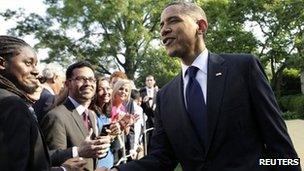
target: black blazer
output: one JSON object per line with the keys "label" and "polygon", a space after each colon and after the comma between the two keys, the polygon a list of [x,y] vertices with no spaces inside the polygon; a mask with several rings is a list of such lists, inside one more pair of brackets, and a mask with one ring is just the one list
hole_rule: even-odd
{"label": "black blazer", "polygon": [[18,96],[4,89],[0,89],[0,170],[5,171],[37,171],[50,170],[50,160],[47,148],[45,144],[37,122],[33,112],[29,111],[29,107],[25,101]]}
{"label": "black blazer", "polygon": [[151,153],[141,160],[118,166],[123,171],[135,171],[139,170],[152,171],[158,170],[169,171],[174,169],[177,163],[180,163],[184,171],[269,171],[286,170],[291,171],[300,170],[300,166],[286,168],[274,167],[269,166],[265,167],[258,165],[260,158],[298,158],[287,131],[286,126],[280,115],[281,113],[264,72],[258,60],[250,55],[226,55],[209,54],[208,64],[207,87],[207,136],[203,138],[207,141],[205,144],[200,143],[199,139],[196,135],[192,126],[185,107],[183,91],[183,82],[181,74],[176,77],[169,83],[160,90],[157,96],[157,106],[155,116],[155,127],[152,139],[152,146]]}
{"label": "black blazer", "polygon": [[48,90],[44,88],[42,92],[41,93],[39,100],[38,100],[34,103],[33,107],[35,111],[37,116],[38,121],[39,123],[42,119],[51,108],[55,102],[55,95],[51,94]]}
{"label": "black blazer", "polygon": [[[148,101],[146,102],[142,102],[141,106],[143,109],[144,113],[148,116],[148,120],[153,120],[150,118],[154,118],[154,112],[153,108],[151,108]],[[146,87],[142,87],[144,88],[140,89],[140,94],[142,98],[143,99],[146,95],[147,97],[147,89]],[[155,88],[154,91],[154,93],[152,101],[153,101],[152,106],[156,103],[156,96],[157,92]],[[153,126],[152,124],[151,126]]]}

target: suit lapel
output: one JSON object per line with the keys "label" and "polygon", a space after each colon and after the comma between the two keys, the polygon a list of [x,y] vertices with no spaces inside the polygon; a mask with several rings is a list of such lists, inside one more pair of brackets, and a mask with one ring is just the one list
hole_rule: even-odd
{"label": "suit lapel", "polygon": [[224,65],[223,67],[224,59],[218,55],[210,53],[209,52],[208,64],[207,85],[207,124],[207,133],[206,146],[206,152],[205,154],[207,155],[211,143],[213,139],[215,129],[218,119],[220,111],[219,111],[222,101],[224,91],[225,83],[227,73],[227,69]]}
{"label": "suit lapel", "polygon": [[[183,88],[183,84],[182,73],[181,74],[177,76],[176,83],[173,83],[174,87],[172,87],[171,91],[175,91],[169,94],[173,95],[169,98],[172,100],[173,99],[174,103],[170,109],[170,111],[174,111],[171,113],[175,113],[171,119],[175,122],[181,122],[177,124],[180,125],[185,133],[185,135],[189,136],[188,138],[192,140],[192,144],[193,144],[192,148],[196,149],[198,151],[202,154],[204,154],[204,150],[200,140],[195,131],[192,124],[186,109],[184,98]],[[176,92],[175,93],[176,90],[180,90]]]}
{"label": "suit lapel", "polygon": [[80,116],[76,110],[75,107],[72,102],[68,99],[67,98],[65,105],[67,108],[71,113],[71,115],[83,136],[86,137],[88,135],[88,131],[86,129]]}

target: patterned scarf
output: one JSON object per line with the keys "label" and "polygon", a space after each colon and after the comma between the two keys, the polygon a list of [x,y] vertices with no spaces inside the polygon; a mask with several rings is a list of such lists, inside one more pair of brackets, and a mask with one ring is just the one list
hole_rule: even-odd
{"label": "patterned scarf", "polygon": [[17,95],[23,99],[28,103],[34,103],[34,101],[33,101],[28,97],[24,91],[20,90],[10,81],[6,78],[1,75],[0,76],[0,88],[2,88],[11,92]]}

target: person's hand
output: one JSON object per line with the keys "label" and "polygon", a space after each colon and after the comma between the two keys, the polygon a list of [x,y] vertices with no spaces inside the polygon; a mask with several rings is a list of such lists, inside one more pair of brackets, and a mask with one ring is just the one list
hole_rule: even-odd
{"label": "person's hand", "polygon": [[122,133],[121,132],[120,126],[118,122],[114,122],[116,123],[111,123],[110,128],[110,135],[114,135],[116,136]]}
{"label": "person's hand", "polygon": [[97,139],[98,141],[95,145],[99,146],[100,148],[101,149],[97,151],[98,158],[101,158],[106,156],[108,151],[109,151],[110,148],[111,138],[108,134],[107,136],[100,136],[96,137],[96,141]]}
{"label": "person's hand", "polygon": [[106,155],[108,150],[109,150],[110,144],[110,136],[106,136],[96,137],[96,139],[95,140],[91,140],[90,138],[94,130],[90,129],[90,133],[80,145],[78,148],[78,154],[80,157],[91,158],[96,158],[101,157]]}
{"label": "person's hand", "polygon": [[119,171],[115,168],[110,169],[105,167],[100,167],[102,168],[98,168],[94,171]]}
{"label": "person's hand", "polygon": [[133,122],[132,120],[132,116],[129,114],[127,114],[118,121],[120,125],[121,130],[123,130],[127,135],[129,132],[130,126],[131,124],[129,123]]}
{"label": "person's hand", "polygon": [[82,171],[87,162],[83,159],[81,157],[77,157],[75,158],[71,158],[65,161],[62,165],[62,167],[63,167],[68,171]]}
{"label": "person's hand", "polygon": [[140,115],[138,114],[134,114],[133,117],[133,121],[134,123],[133,124],[137,122],[140,118]]}
{"label": "person's hand", "polygon": [[138,114],[126,114],[118,121],[119,123],[122,131],[123,130],[127,135],[129,132],[131,124],[132,125],[140,118]]}
{"label": "person's hand", "polygon": [[151,97],[145,96],[142,100],[143,102],[147,102],[150,98]]}
{"label": "person's hand", "polygon": [[115,168],[109,169],[105,167],[100,167],[102,168],[98,168],[94,171],[119,171]]}
{"label": "person's hand", "polygon": [[129,153],[131,157],[133,160],[136,159],[137,155],[137,151],[135,149],[131,149],[130,151],[129,149]]}
{"label": "person's hand", "polygon": [[122,128],[132,125],[140,118],[138,114],[126,114],[119,120],[119,124],[120,124]]}
{"label": "person's hand", "polygon": [[143,146],[141,145],[139,145],[135,148],[137,153],[144,151],[143,150]]}

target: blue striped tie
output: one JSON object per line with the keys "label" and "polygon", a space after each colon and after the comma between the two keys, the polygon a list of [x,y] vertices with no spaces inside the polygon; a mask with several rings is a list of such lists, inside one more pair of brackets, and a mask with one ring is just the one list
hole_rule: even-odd
{"label": "blue striped tie", "polygon": [[194,66],[190,66],[187,70],[186,74],[188,74],[189,78],[189,80],[186,88],[186,92],[187,110],[192,123],[195,129],[195,130],[203,144],[205,144],[204,139],[205,139],[206,125],[206,119],[207,109],[206,104],[204,100],[204,96],[201,87],[199,83],[195,78],[198,70],[198,68]]}

